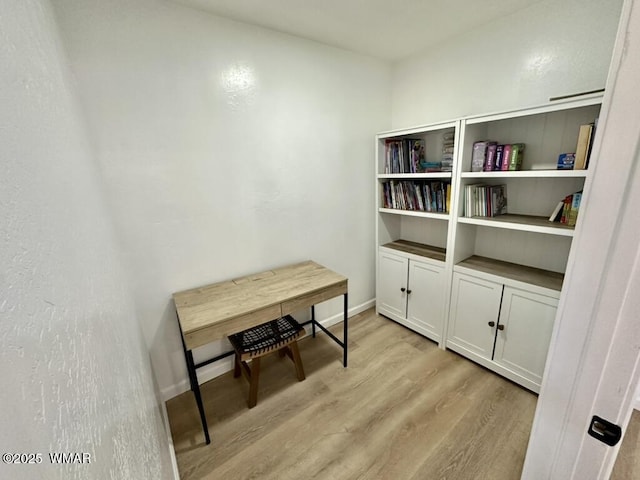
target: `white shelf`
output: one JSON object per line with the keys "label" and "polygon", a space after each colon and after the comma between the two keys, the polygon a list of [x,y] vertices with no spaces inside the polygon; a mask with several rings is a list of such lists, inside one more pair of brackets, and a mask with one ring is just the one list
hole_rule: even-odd
{"label": "white shelf", "polygon": [[452,179],[452,172],[431,172],[429,173],[421,173],[399,174],[378,174],[377,179],[394,179],[405,180],[428,179]]}
{"label": "white shelf", "polygon": [[377,135],[378,140],[379,139],[401,138],[410,135],[423,134],[421,133],[443,132],[458,127],[458,120],[420,126],[415,127],[382,132]]}
{"label": "white shelf", "polygon": [[464,273],[476,274],[479,272],[483,274],[487,274],[489,280],[496,281],[494,277],[498,277],[498,281],[502,282],[507,279],[532,285],[560,292],[564,278],[564,274],[502,261],[475,255],[460,262],[454,266],[454,271],[460,271]]}
{"label": "white shelf", "polygon": [[576,109],[581,107],[601,105],[603,93],[597,93],[585,95],[578,99],[576,98],[567,99],[563,101],[558,101],[536,107],[502,112],[498,112],[486,115],[476,115],[465,118],[465,123],[468,125],[506,120],[511,120],[519,117],[537,115],[556,112],[564,110]]}
{"label": "white shelf", "polygon": [[385,213],[398,215],[419,217],[424,218],[428,218],[442,220],[449,220],[450,215],[446,213],[436,213],[420,211],[405,210],[401,209],[379,208],[379,213]]}
{"label": "white shelf", "polygon": [[461,172],[461,178],[471,178],[475,179],[492,178],[584,178],[588,175],[588,170],[524,170],[520,171],[503,171],[481,172]]}
{"label": "white shelf", "polygon": [[416,242],[412,242],[403,239],[399,239],[380,246],[382,247],[407,253],[418,256],[435,260],[443,264],[446,260],[446,249],[444,248],[424,244]]}
{"label": "white shelf", "polygon": [[574,233],[574,229],[565,225],[549,221],[548,218],[542,217],[523,215],[508,214],[495,217],[459,217],[457,222],[482,226],[507,229],[561,236],[573,237]]}

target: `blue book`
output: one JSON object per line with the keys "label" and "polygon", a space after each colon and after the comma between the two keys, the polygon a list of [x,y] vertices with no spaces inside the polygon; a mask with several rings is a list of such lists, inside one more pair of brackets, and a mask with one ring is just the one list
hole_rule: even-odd
{"label": "blue book", "polygon": [[564,153],[559,155],[557,165],[557,169],[561,170],[565,170],[574,169],[575,159],[575,153]]}

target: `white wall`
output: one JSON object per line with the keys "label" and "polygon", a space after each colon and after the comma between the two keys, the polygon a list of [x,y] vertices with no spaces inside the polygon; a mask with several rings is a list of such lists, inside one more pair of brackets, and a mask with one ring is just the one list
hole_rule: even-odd
{"label": "white wall", "polygon": [[[169,2],[109,0],[82,1],[56,0],[57,12],[91,129],[128,266],[135,280],[134,295],[160,387],[168,398],[187,388],[186,370],[171,296],[172,292],[310,258],[349,277],[349,307],[369,306],[374,296],[374,134],[390,126],[390,66],[384,62],[294,37],[232,21]],[[317,310],[320,319],[339,314],[343,303],[340,298]],[[220,351],[221,343],[205,353]]]}
{"label": "white wall", "polygon": [[396,64],[393,72],[392,119],[393,128],[400,128],[464,116],[519,108],[547,103],[551,97],[604,88],[623,0],[548,0],[536,4],[525,10],[506,16],[428,50],[422,54],[404,60]]}
{"label": "white wall", "polygon": [[[172,470],[166,434],[163,429],[148,358],[121,263],[94,158],[90,151],[70,82],[53,15],[48,0],[7,0],[0,2],[0,158],[3,166],[0,181],[0,374],[3,383],[0,389],[0,443],[3,453],[42,453],[42,463],[33,465],[0,465],[0,478],[43,479],[172,478]],[[48,452],[90,453],[91,464],[61,466],[50,463]]]}

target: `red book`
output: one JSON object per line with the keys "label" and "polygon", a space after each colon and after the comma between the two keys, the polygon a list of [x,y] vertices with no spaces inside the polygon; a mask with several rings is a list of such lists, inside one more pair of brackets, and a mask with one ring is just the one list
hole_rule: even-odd
{"label": "red book", "polygon": [[562,209],[562,214],[560,222],[563,224],[567,224],[568,222],[570,212],[573,199],[573,195],[568,195],[570,196],[565,197],[563,211]]}

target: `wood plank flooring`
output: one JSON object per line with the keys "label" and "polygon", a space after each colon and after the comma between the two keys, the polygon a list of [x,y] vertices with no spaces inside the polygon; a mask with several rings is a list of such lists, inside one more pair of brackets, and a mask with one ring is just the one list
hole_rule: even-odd
{"label": "wood plank flooring", "polygon": [[[196,479],[331,479],[395,479],[512,480],[520,477],[537,398],[534,394],[453,353],[439,349],[436,344],[375,313],[372,309],[350,319],[349,366],[343,369],[341,350],[323,334],[299,342],[307,379],[297,382],[293,365],[289,359],[271,355],[263,359],[257,406],[249,411],[246,405],[248,386],[243,378],[235,379],[230,372],[203,385],[202,390],[212,442],[205,446],[193,393],[188,392],[168,401],[167,406],[180,474],[183,480]],[[341,324],[333,331],[341,337]]]}
{"label": "wood plank flooring", "polygon": [[620,449],[617,456],[613,471],[611,476],[611,480],[625,480],[640,479],[640,411],[634,410],[632,414],[631,419],[624,435]]}

